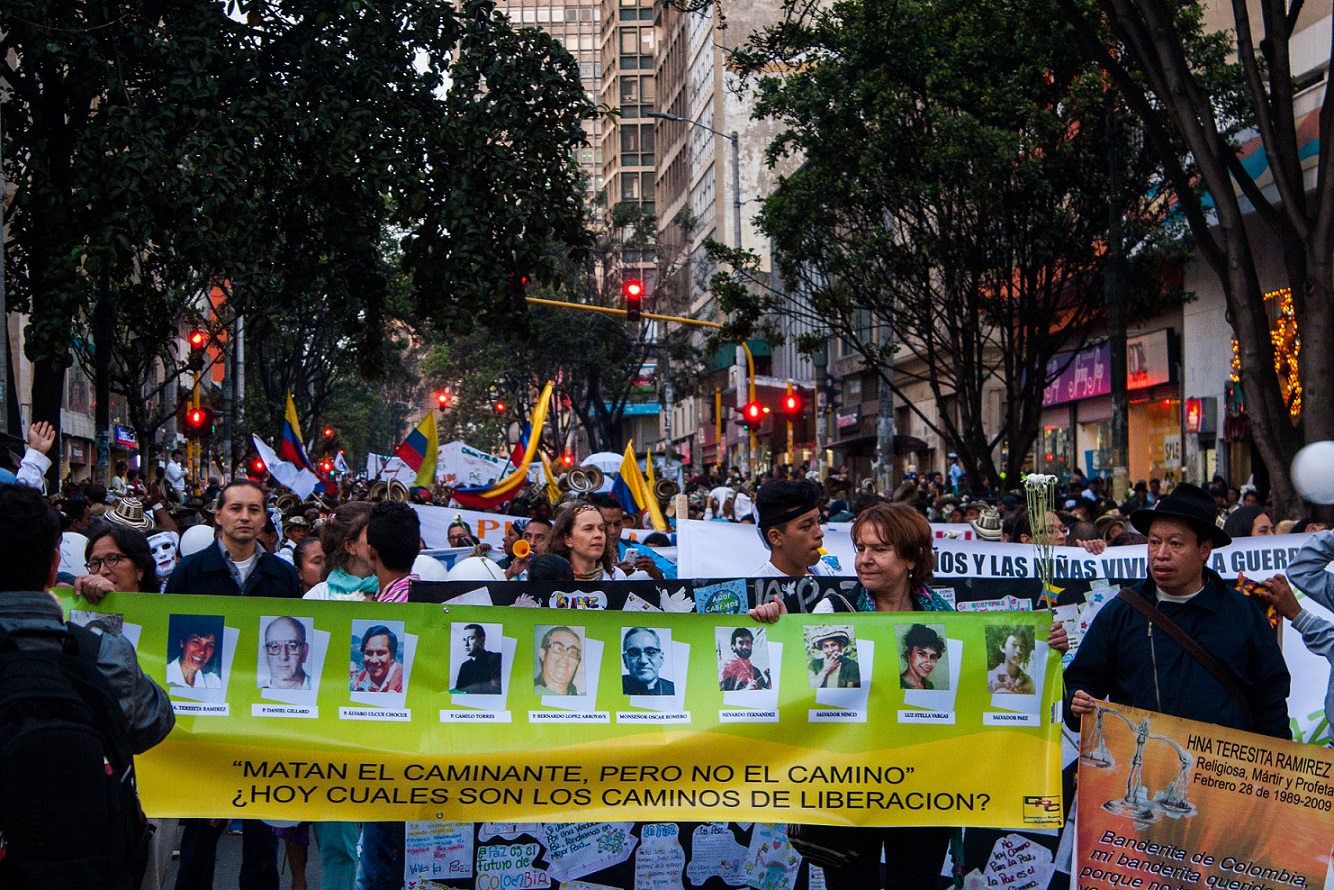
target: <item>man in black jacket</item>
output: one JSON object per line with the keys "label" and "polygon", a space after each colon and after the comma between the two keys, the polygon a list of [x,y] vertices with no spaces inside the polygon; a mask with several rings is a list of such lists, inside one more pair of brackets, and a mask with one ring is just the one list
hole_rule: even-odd
{"label": "man in black jacket", "polygon": [[[293,566],[258,546],[258,538],[268,518],[264,508],[264,490],[250,480],[236,480],[221,489],[215,521],[220,533],[213,544],[181,561],[170,576],[164,592],[204,595],[228,595],[300,598],[300,581]],[[176,890],[211,888],[218,839],[225,820],[185,819]],[[277,890],[280,882],[277,864],[278,840],[269,826],[258,820],[243,821],[242,860],[239,882],[241,890]]]}
{"label": "man in black jacket", "polygon": [[230,483],[221,491],[215,519],[219,534],[213,545],[182,560],[170,576],[164,592],[209,595],[231,595],[299,598],[301,593],[300,581],[292,565],[265,551],[258,545],[258,538],[267,521],[264,505],[264,492],[258,484],[248,480],[238,480]]}
{"label": "man in black jacket", "polygon": [[1114,598],[1097,614],[1066,673],[1067,722],[1073,727],[1104,698],[1129,706],[1287,739],[1292,738],[1286,704],[1291,679],[1271,628],[1259,605],[1230,587],[1207,564],[1213,548],[1230,545],[1232,539],[1214,524],[1214,499],[1196,486],[1181,482],[1151,510],[1139,509],[1130,516],[1131,525],[1148,536],[1149,577],[1132,589],[1180,627],[1231,674],[1253,718],[1252,726],[1233,694],[1188,651],[1128,603]]}

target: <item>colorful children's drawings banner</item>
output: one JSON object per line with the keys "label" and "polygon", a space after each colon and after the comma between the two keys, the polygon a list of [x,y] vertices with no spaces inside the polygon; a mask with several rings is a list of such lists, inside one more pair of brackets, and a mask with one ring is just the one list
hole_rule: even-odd
{"label": "colorful children's drawings banner", "polygon": [[[130,636],[149,675],[168,688],[178,721],[169,739],[138,759],[144,807],[155,816],[338,820],[636,822],[680,819],[882,825],[1059,826],[1060,813],[1059,657],[1047,647],[1048,613],[947,613],[792,615],[766,627],[741,616],[345,603],[219,597],[116,594],[82,617]],[[666,836],[640,841],[644,869],[672,853]]]}
{"label": "colorful children's drawings banner", "polygon": [[1078,784],[1078,883],[1080,887],[1143,890],[1152,888],[1205,887],[1226,890],[1334,887],[1331,853],[1334,835],[1334,751],[1105,703],[1084,719]]}

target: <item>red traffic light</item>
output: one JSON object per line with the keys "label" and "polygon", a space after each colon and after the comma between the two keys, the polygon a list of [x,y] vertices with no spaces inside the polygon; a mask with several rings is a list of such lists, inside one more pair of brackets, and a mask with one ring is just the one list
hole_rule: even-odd
{"label": "red traffic light", "polygon": [[188,341],[192,350],[202,350],[207,344],[209,339],[207,332],[200,330],[194,330],[188,336]]}
{"label": "red traffic light", "polygon": [[326,438],[332,438],[335,433],[334,429],[331,427],[326,427],[323,431],[323,436]]}
{"label": "red traffic light", "polygon": [[437,405],[440,410],[446,409],[449,405],[452,399],[452,395],[447,391],[443,390],[436,393],[436,397]]}
{"label": "red traffic light", "polygon": [[790,418],[798,416],[801,414],[803,404],[800,396],[794,393],[789,393],[784,396],[781,404],[783,413]]}
{"label": "red traffic light", "polygon": [[623,293],[628,320],[632,322],[639,322],[642,316],[643,300],[645,290],[643,282],[637,279],[626,279],[623,283]]}
{"label": "red traffic light", "polygon": [[250,475],[258,477],[261,476],[266,472],[266,464],[261,458],[257,456],[252,458],[249,464]]}
{"label": "red traffic light", "polygon": [[494,407],[497,414],[502,414],[506,411],[506,406],[503,401],[499,401],[495,403]]}
{"label": "red traffic light", "polygon": [[197,429],[202,428],[209,418],[209,412],[201,408],[197,408],[189,411],[186,416],[187,422],[190,427]]}
{"label": "red traffic light", "polygon": [[749,427],[758,426],[763,419],[764,409],[762,405],[757,401],[751,401],[744,405],[742,411],[742,417],[743,425]]}
{"label": "red traffic light", "polygon": [[561,456],[560,461],[564,466],[569,467],[573,465],[574,461],[573,455],[566,453]]}
{"label": "red traffic light", "polygon": [[320,463],[320,468],[323,473],[328,474],[332,472],[334,466],[332,460],[326,459]]}

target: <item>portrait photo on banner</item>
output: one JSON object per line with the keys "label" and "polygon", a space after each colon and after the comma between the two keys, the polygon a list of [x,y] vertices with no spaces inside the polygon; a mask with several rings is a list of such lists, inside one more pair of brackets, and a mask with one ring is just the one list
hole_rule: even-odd
{"label": "portrait photo on banner", "polygon": [[312,691],[319,689],[319,666],[313,658],[314,619],[307,617],[279,616],[261,616],[257,656],[256,685],[261,689]]}
{"label": "portrait photo on banner", "polygon": [[349,688],[350,692],[375,693],[405,693],[404,674],[404,650],[405,630],[403,621],[380,621],[355,618],[352,622],[349,675]]}
{"label": "portrait photo on banner", "polygon": [[860,688],[860,668],[857,655],[855,629],[850,625],[817,625],[803,627],[808,667],[808,676],[811,688]]}
{"label": "portrait photo on banner", "polygon": [[1037,691],[1032,660],[1035,648],[1035,634],[1033,626],[990,625],[984,629],[987,653],[987,692],[994,694],[1015,694],[1032,695]]}
{"label": "portrait photo on banner", "polygon": [[715,649],[718,672],[719,689],[724,692],[769,690],[772,686],[772,680],[766,628],[762,627],[733,627],[721,626],[715,628]]}
{"label": "portrait photo on banner", "polygon": [[675,695],[674,670],[670,629],[634,626],[621,628],[621,668],[622,690],[624,695],[670,696]]}
{"label": "portrait photo on banner", "polygon": [[168,620],[167,662],[165,678],[167,686],[182,689],[222,689],[226,685],[222,670],[222,654],[224,635],[224,616],[212,616],[172,614]]}
{"label": "portrait photo on banner", "polygon": [[469,623],[455,622],[451,624],[450,641],[450,690],[454,694],[503,695],[502,656],[501,649],[503,626],[499,623]]}
{"label": "portrait photo on banner", "polygon": [[584,663],[585,635],[585,626],[553,625],[537,625],[534,630],[534,670],[533,687],[535,696],[562,695],[576,696],[585,694],[586,682]]}
{"label": "portrait photo on banner", "polygon": [[895,625],[895,634],[899,663],[900,688],[907,690],[946,691],[951,690],[948,650],[945,624],[912,623]]}

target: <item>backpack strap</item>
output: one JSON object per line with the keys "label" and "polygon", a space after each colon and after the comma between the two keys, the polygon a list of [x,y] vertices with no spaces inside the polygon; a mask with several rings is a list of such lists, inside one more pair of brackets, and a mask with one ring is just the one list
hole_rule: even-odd
{"label": "backpack strap", "polygon": [[1207,670],[1226,690],[1240,709],[1251,731],[1255,731],[1255,723],[1250,706],[1243,692],[1230,672],[1184,630],[1144,597],[1127,588],[1121,588],[1116,597],[1123,600],[1147,619],[1151,627],[1157,625],[1166,632]]}

